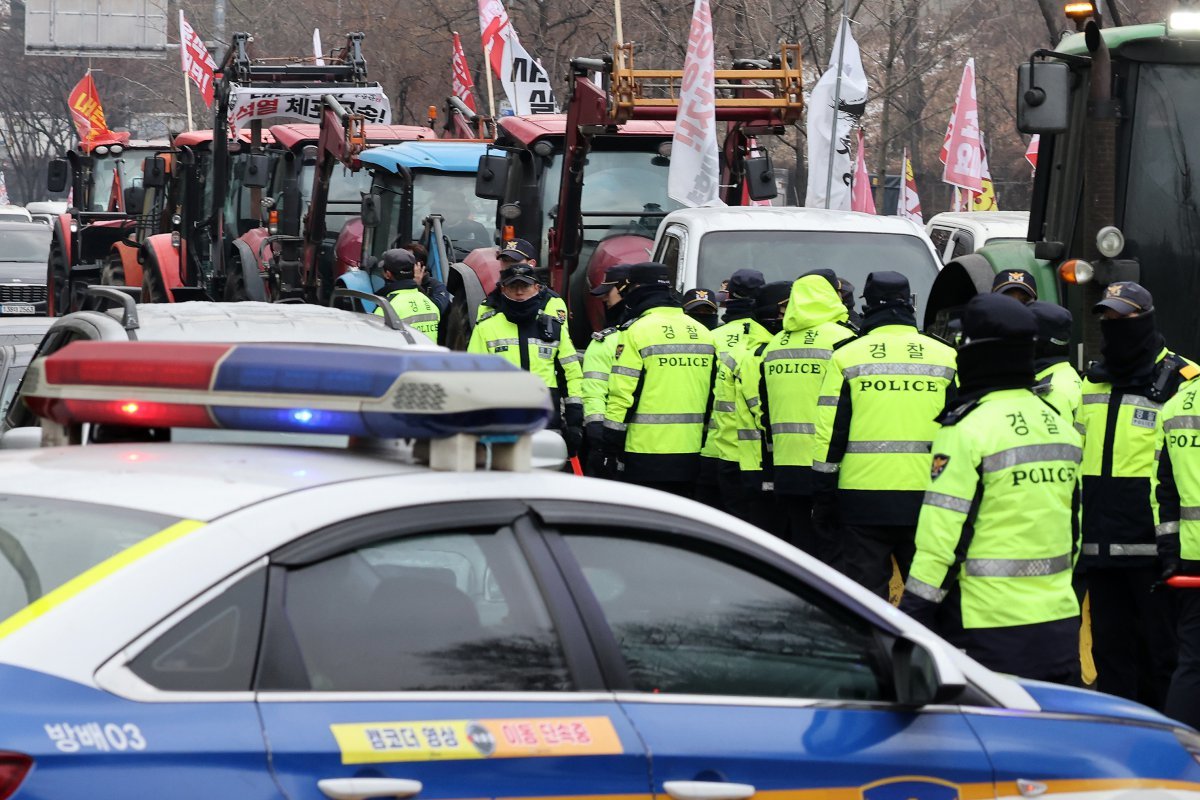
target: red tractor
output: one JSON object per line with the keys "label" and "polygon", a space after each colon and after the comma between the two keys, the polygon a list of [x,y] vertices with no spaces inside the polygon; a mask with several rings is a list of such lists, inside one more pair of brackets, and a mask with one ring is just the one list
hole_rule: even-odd
{"label": "red tractor", "polygon": [[[603,323],[603,310],[587,292],[611,265],[647,260],[660,219],[680,205],[667,197],[667,179],[682,70],[634,70],[631,45],[618,45],[614,58],[573,60],[566,115],[507,116],[499,120],[495,148],[505,152],[485,155],[480,161],[476,195],[500,201],[497,225],[503,239],[521,237],[540,247],[539,265],[549,268],[551,286],[565,298],[571,313],[571,335],[580,344]],[[798,45],[782,45],[780,56],[769,61],[738,61],[731,70],[716,70],[716,118],[726,124],[721,183],[727,205],[770,199],[776,192],[769,155],[755,143],[758,136],[783,133],[803,112],[801,63]],[[475,320],[475,308],[494,287],[500,269],[495,248],[480,248],[466,257],[464,267],[450,273],[450,291],[457,297],[448,319],[451,345],[465,343]],[[603,75],[603,86],[592,80],[596,71]],[[665,88],[667,96],[655,97],[656,88]]]}

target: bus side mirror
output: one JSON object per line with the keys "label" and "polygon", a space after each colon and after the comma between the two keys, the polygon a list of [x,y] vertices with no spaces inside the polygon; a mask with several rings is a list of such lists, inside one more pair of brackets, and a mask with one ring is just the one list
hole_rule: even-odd
{"label": "bus side mirror", "polygon": [[66,191],[69,182],[70,174],[70,166],[68,160],[61,158],[57,158],[50,161],[48,165],[47,182],[48,191],[52,193],[57,193]]}
{"label": "bus side mirror", "polygon": [[250,188],[264,188],[269,184],[270,176],[270,158],[264,154],[251,154],[246,157],[243,174],[243,186]]}
{"label": "bus side mirror", "polygon": [[759,155],[747,157],[744,162],[744,177],[749,197],[753,201],[761,201],[774,199],[778,193],[772,162],[769,154],[764,150]]}
{"label": "bus side mirror", "polygon": [[1039,62],[1031,61],[1018,66],[1017,106],[1017,127],[1020,132],[1030,134],[1053,134],[1068,130],[1071,99],[1071,75],[1069,66],[1060,62]]}
{"label": "bus side mirror", "polygon": [[501,200],[505,197],[509,164],[507,156],[503,155],[485,155],[480,157],[476,181],[475,192],[476,196],[484,199]]}
{"label": "bus side mirror", "polygon": [[160,156],[156,156],[148,159],[143,163],[143,186],[150,188],[163,187],[166,183],[166,176],[167,170],[166,163],[166,159]]}

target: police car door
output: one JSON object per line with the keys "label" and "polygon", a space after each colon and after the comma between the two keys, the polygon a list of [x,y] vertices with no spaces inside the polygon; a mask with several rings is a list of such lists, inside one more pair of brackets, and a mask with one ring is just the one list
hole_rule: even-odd
{"label": "police car door", "polygon": [[258,684],[263,726],[277,783],[292,799],[383,797],[449,798],[587,794],[649,797],[648,761],[638,738],[609,693],[604,692],[598,667],[557,571],[537,568],[538,560],[550,563],[544,545],[518,502],[490,502],[402,509],[360,518],[300,539],[273,555]]}
{"label": "police car door", "polygon": [[606,643],[612,658],[605,663],[619,700],[650,752],[655,795],[680,800],[741,800],[783,791],[834,790],[866,800],[953,800],[992,795],[992,769],[975,735],[957,710],[925,712],[899,708],[892,700],[890,661],[878,624],[833,598],[838,592],[771,551],[690,521],[644,510],[564,503],[534,505],[550,526],[546,540],[571,585],[595,642]]}

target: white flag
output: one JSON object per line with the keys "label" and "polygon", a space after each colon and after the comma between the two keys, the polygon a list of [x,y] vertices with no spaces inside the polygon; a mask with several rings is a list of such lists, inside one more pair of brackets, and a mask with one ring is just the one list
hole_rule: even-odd
{"label": "white flag", "polygon": [[[859,48],[850,30],[848,19],[844,18],[831,51],[832,61],[829,69],[819,78],[810,95],[807,118],[808,181],[805,206],[847,210],[851,209],[851,178],[853,171],[850,155],[852,131],[865,111],[868,88]],[[834,136],[834,97],[838,74],[838,51],[842,52],[840,98],[837,111],[837,130]],[[831,159],[833,164],[833,177],[827,204],[826,191]],[[841,42],[845,36],[844,50]]]}
{"label": "white flag", "polygon": [[319,30],[318,28],[314,28],[312,40],[314,55],[314,63],[318,66],[324,66],[325,64],[322,45]]}
{"label": "white flag", "polygon": [[493,72],[500,81],[514,114],[558,113],[557,105],[546,70],[521,45],[501,0],[478,0],[478,4],[483,46]]}
{"label": "white flag", "polygon": [[708,0],[695,0],[680,90],[680,96],[673,137],[668,182],[668,196],[688,207],[725,205],[720,198],[720,179],[719,150],[715,106],[715,72],[712,19]]}

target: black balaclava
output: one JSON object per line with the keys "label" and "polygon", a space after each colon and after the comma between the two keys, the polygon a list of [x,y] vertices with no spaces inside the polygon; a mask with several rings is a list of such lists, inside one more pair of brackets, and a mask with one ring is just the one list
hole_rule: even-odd
{"label": "black balaclava", "polygon": [[892,271],[872,272],[865,281],[863,296],[863,316],[860,328],[864,334],[876,328],[888,325],[904,325],[916,327],[915,311],[911,302],[911,293],[907,277],[900,273]]}
{"label": "black balaclava", "polygon": [[758,292],[754,315],[755,320],[774,336],[783,330],[784,305],[790,298],[792,282],[786,281],[779,281],[766,284]]}
{"label": "black balaclava", "polygon": [[755,311],[756,301],[754,297],[730,297],[725,300],[723,305],[724,309],[723,322],[726,323],[754,316]]}
{"label": "black balaclava", "polygon": [[605,308],[605,319],[606,327],[614,327],[620,325],[626,318],[626,313],[627,307],[623,298],[622,300],[611,306]]}
{"label": "black balaclava", "polygon": [[962,321],[964,344],[957,351],[957,366],[959,383],[956,404],[975,399],[989,392],[1005,389],[1030,388],[1034,382],[1034,352],[1037,323],[1032,312],[1019,301],[1001,294],[979,294],[971,299],[964,310]]}
{"label": "black balaclava", "polygon": [[1102,336],[1101,353],[1103,357],[1102,367],[1114,387],[1122,388],[1150,386],[1153,382],[1157,357],[1165,345],[1164,339],[1157,329],[1154,310],[1134,316],[1099,320]]}
{"label": "black balaclava", "polygon": [[1056,304],[1043,301],[1032,301],[1026,305],[1034,314],[1038,326],[1037,339],[1035,346],[1035,370],[1039,373],[1052,365],[1067,361],[1069,357],[1069,344],[1071,336],[1072,318],[1071,312],[1065,308]]}
{"label": "black balaclava", "polygon": [[512,299],[501,293],[499,300],[500,304],[500,310],[511,322],[520,323],[534,319],[543,306],[543,300],[539,293],[525,300],[517,301]]}
{"label": "black balaclava", "polygon": [[625,303],[631,318],[639,316],[645,311],[651,308],[662,307],[681,308],[682,304],[679,296],[670,286],[658,284],[646,284],[633,287],[625,297]]}

